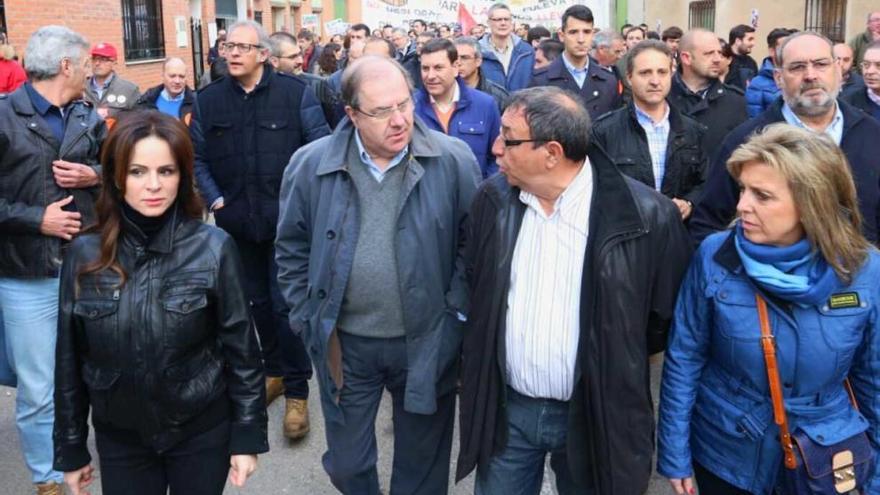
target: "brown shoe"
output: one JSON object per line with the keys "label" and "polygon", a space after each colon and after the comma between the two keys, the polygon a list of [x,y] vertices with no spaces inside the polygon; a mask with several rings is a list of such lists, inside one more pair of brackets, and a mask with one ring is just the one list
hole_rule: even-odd
{"label": "brown shoe", "polygon": [[55,482],[49,482],[43,483],[35,484],[36,490],[37,495],[63,495],[63,485]]}
{"label": "brown shoe", "polygon": [[283,394],[284,388],[283,379],[280,377],[266,377],[266,403],[267,407],[276,399]]}
{"label": "brown shoe", "polygon": [[283,425],[283,432],[286,437],[293,440],[302,438],[309,432],[310,428],[308,409],[308,399],[286,399],[285,409],[285,415]]}

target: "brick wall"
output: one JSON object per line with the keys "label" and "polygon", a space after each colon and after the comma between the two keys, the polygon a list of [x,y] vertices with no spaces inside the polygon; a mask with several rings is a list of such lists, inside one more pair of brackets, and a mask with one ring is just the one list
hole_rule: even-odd
{"label": "brick wall", "polygon": [[[20,56],[24,56],[24,50],[29,36],[39,27],[49,24],[59,24],[64,25],[82,34],[93,45],[100,41],[112,43],[120,54],[116,69],[120,76],[137,84],[143,91],[161,82],[161,71],[162,61],[125,63],[124,56],[123,31],[121,16],[121,0],[96,0],[80,1],[58,0],[6,0],[6,15],[10,41],[15,47]],[[192,40],[189,27],[190,9],[188,0],[162,0],[162,7],[166,57],[179,57],[188,63],[190,71],[188,85],[193,86]],[[201,14],[203,21],[202,36],[205,58],[209,47],[207,23],[214,20],[214,4],[212,0],[202,0]],[[177,48],[175,16],[184,16],[187,20],[187,47]]]}

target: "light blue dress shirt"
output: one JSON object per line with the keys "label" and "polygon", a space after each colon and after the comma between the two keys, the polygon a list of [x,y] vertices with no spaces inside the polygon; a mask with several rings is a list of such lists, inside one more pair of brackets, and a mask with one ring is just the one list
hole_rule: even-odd
{"label": "light blue dress shirt", "polygon": [[377,182],[382,182],[386,173],[403,161],[408,152],[408,145],[393,157],[384,171],[375,163],[364,147],[358,131],[355,131],[355,138],[358,148],[360,158],[362,162],[368,169]]}
{"label": "light blue dress shirt", "polygon": [[[835,143],[839,146],[843,136],[844,122],[843,115],[839,106],[835,101],[836,110],[835,115],[831,122],[823,131],[833,139]],[[786,102],[782,108],[782,113],[786,122],[792,125],[808,130],[813,131],[810,127],[803,123],[797,115],[793,111]]]}
{"label": "light blue dress shirt", "polygon": [[646,134],[651,157],[655,184],[655,189],[660,192],[665,171],[665,165],[668,143],[668,138],[670,130],[669,115],[669,107],[667,103],[665,113],[663,117],[660,121],[656,122],[646,113],[641,110],[636,104],[634,106],[638,122],[644,130]]}
{"label": "light blue dress shirt", "polygon": [[573,65],[569,62],[565,53],[563,51],[562,55],[563,62],[566,68],[573,77],[579,88],[583,88],[583,86],[587,77],[589,66],[589,57],[587,58],[587,62],[583,69],[578,69]]}

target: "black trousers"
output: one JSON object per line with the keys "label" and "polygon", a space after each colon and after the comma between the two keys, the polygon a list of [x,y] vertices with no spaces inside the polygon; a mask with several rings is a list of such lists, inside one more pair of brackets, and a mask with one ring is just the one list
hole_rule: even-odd
{"label": "black trousers", "polygon": [[693,465],[695,473],[695,478],[700,495],[751,495],[750,492],[746,491],[734,486],[720,478],[699,464],[694,461]]}
{"label": "black trousers", "polygon": [[102,490],[105,495],[166,495],[170,489],[170,495],[222,495],[229,469],[230,456],[228,452],[230,439],[229,422],[225,421],[212,429],[185,440],[166,452],[159,454],[136,438],[96,431],[96,445],[100,462],[100,475]]}
{"label": "black trousers", "polygon": [[241,281],[244,291],[251,303],[253,317],[260,342],[266,375],[273,377],[282,376],[285,388],[285,397],[293,399],[307,399],[309,394],[308,381],[312,375],[311,361],[301,337],[291,331],[288,318],[289,309],[286,304],[280,290],[277,279],[278,268],[275,259],[275,252],[273,240],[258,243],[240,239],[235,239],[242,261],[245,275]]}

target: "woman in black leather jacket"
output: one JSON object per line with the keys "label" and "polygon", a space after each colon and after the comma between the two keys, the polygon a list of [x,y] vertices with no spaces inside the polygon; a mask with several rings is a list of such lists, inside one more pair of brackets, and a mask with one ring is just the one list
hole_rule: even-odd
{"label": "woman in black leather jacket", "polygon": [[120,119],[109,135],[102,152],[103,176],[102,194],[97,204],[98,222],[91,232],[72,242],[62,268],[56,367],[54,444],[54,468],[64,472],[67,485],[75,495],[91,482],[93,471],[86,443],[90,407],[101,469],[104,494],[166,494],[222,494],[227,474],[234,485],[241,486],[256,467],[256,454],[268,451],[264,377],[257,340],[250,322],[249,307],[239,281],[243,271],[233,241],[225,232],[201,222],[202,207],[193,183],[193,150],[186,128],[174,118],[153,111],[137,112]]}

